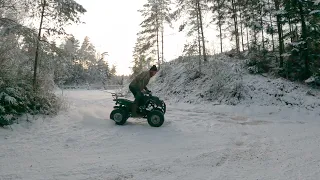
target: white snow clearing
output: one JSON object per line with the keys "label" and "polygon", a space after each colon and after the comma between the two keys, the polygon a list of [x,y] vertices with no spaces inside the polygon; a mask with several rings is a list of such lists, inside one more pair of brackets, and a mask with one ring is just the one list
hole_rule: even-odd
{"label": "white snow clearing", "polygon": [[10,126],[13,128],[0,129],[0,180],[14,179],[33,180],[101,180],[122,180],[127,179],[144,180],[148,179],[163,180],[200,180],[204,179],[231,180],[281,180],[320,180],[320,128],[319,114],[304,108],[300,109],[278,106],[239,105],[235,106],[223,105],[194,105],[182,103],[167,102],[168,110],[165,116],[165,122],[161,128],[150,127],[145,119],[131,119],[123,126],[117,126],[108,118],[114,104],[110,94],[104,91],[92,90],[71,90],[65,92],[70,108],[53,118],[40,118],[29,123],[24,122]]}

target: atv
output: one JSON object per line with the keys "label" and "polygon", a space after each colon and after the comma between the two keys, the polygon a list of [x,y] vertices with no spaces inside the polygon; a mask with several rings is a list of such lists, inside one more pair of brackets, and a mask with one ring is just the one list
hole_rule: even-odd
{"label": "atv", "polygon": [[[137,114],[143,118],[147,119],[149,125],[153,127],[161,127],[164,122],[164,115],[166,112],[166,105],[164,101],[159,99],[158,97],[152,95],[151,91],[146,91],[143,95],[142,99],[138,106],[137,110]],[[113,99],[115,102],[114,110],[110,113],[110,119],[114,121],[117,125],[121,125],[125,124],[128,118],[133,116],[132,115],[132,106],[134,102],[130,100],[122,98],[121,97],[120,99],[118,94],[114,93],[112,93]],[[119,95],[122,97],[123,97],[123,95]]]}

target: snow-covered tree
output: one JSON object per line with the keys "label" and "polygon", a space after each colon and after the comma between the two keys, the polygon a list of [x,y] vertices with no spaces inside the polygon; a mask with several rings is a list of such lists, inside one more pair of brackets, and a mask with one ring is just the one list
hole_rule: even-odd
{"label": "snow-covered tree", "polygon": [[87,11],[79,4],[73,0],[64,1],[58,0],[41,0],[40,2],[36,1],[32,2],[35,6],[35,8],[31,8],[32,13],[31,17],[39,21],[37,40],[35,54],[34,65],[33,86],[36,91],[37,75],[37,70],[38,68],[40,41],[44,41],[46,37],[55,34],[60,35],[65,34],[64,26],[68,23],[77,23],[81,21],[79,15]]}
{"label": "snow-covered tree", "polygon": [[[171,25],[170,8],[171,0],[148,0],[146,4],[144,4],[143,8],[139,11],[144,19],[140,25],[142,30],[138,34],[137,44],[134,51],[139,54],[142,55],[142,54],[152,58],[156,55],[158,62],[158,67],[160,67],[160,63],[164,61],[164,47],[163,49],[164,41],[164,28],[165,24]],[[161,42],[161,48],[159,47]],[[160,51],[161,53],[161,59],[160,56]]]}
{"label": "snow-covered tree", "polygon": [[[206,42],[204,32],[205,23],[203,21],[203,9],[209,9],[208,4],[208,2],[203,0],[177,0],[177,8],[175,12],[173,13],[173,17],[177,20],[181,19],[182,18],[184,19],[184,23],[179,27],[179,31],[184,31],[187,26],[190,29],[186,32],[188,37],[193,37],[192,41],[185,46],[185,52],[195,52],[195,51],[194,47],[198,47],[199,62],[199,70],[201,71],[200,66],[201,68],[201,56],[203,57],[203,61],[206,62],[207,60],[206,46]],[[196,41],[197,42],[197,46],[195,45]]]}

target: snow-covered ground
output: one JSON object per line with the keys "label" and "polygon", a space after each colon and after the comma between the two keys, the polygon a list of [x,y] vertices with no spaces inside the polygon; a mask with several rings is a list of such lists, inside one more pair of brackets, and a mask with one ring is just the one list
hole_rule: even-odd
{"label": "snow-covered ground", "polygon": [[0,179],[25,180],[100,180],[121,180],[128,179],[145,180],[149,179],[162,180],[205,180],[209,179],[226,180],[316,180],[320,179],[320,118],[317,112],[303,108],[295,108],[278,105],[263,106],[246,104],[231,105],[189,104],[181,102],[167,101],[168,109],[163,126],[159,128],[150,127],[145,119],[129,119],[127,124],[123,126],[117,126],[108,118],[114,104],[109,92],[94,90],[70,90],[64,92],[70,107],[55,117],[35,120],[30,123],[24,122],[10,126],[13,128],[0,129]]}

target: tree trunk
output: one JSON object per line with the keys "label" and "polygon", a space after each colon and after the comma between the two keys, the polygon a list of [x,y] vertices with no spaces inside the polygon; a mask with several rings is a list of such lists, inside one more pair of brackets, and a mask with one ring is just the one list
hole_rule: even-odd
{"label": "tree trunk", "polygon": [[291,35],[293,35],[292,30],[292,26],[291,19],[292,18],[288,17],[289,29],[290,41],[292,44],[293,40],[293,36]]}
{"label": "tree trunk", "polygon": [[[222,30],[222,26],[221,17],[221,13],[220,9],[218,9],[218,25],[220,37],[220,45],[221,53],[223,53],[223,45]],[[217,1],[218,5],[219,8],[221,7],[220,0]]]}
{"label": "tree trunk", "polygon": [[248,50],[250,50],[250,46],[249,35],[249,31],[247,26],[246,28],[246,34],[247,42],[247,46]]}
{"label": "tree trunk", "polygon": [[223,53],[223,43],[222,30],[221,20],[219,20],[219,27],[220,37],[220,41],[221,53]]}
{"label": "tree trunk", "polygon": [[[280,68],[282,68],[284,63],[283,60],[282,53],[283,55],[284,49],[282,34],[282,30],[281,19],[281,15],[277,14],[276,16],[277,22],[278,33],[279,41],[279,52],[280,58],[279,56],[280,62]],[[274,0],[275,4],[275,7],[276,11],[279,11],[280,7],[280,3],[279,0]]]}
{"label": "tree trunk", "polygon": [[255,28],[254,33],[254,48],[257,49],[257,30]]}
{"label": "tree trunk", "polygon": [[294,40],[297,41],[299,36],[298,33],[298,29],[297,24],[295,24],[294,33]]}
{"label": "tree trunk", "polygon": [[310,74],[309,62],[308,49],[307,29],[306,25],[304,12],[302,2],[300,1],[298,1],[299,12],[301,23],[301,30],[302,38],[304,42],[303,47],[304,45],[304,48],[302,52],[303,53],[302,56],[304,58],[305,70],[305,77],[303,78],[309,78]]}
{"label": "tree trunk", "polygon": [[[257,37],[258,32],[256,31],[258,31],[256,25],[254,25],[253,32],[253,44],[251,48],[254,48],[252,49],[256,50],[258,49],[257,40],[258,42]],[[256,19],[259,19],[255,16],[257,16],[257,12],[255,12],[256,10],[255,8],[254,13],[254,15],[253,13],[251,18],[255,21],[259,21]]]}
{"label": "tree trunk", "polygon": [[37,87],[37,76],[38,60],[39,52],[39,48],[41,37],[41,33],[43,22],[45,8],[46,4],[46,0],[43,0],[42,8],[41,12],[41,16],[39,28],[37,39],[36,48],[35,56],[34,67],[33,84],[33,89],[36,93]]}
{"label": "tree trunk", "polygon": [[236,49],[238,53],[240,52],[240,48],[239,45],[240,47],[239,38],[238,26],[237,17],[237,13],[236,15],[237,9],[235,3],[235,1],[234,0],[230,1],[232,2],[233,18],[234,22],[234,28],[236,40]]}
{"label": "tree trunk", "polygon": [[241,35],[241,39],[242,49],[244,52],[244,43],[243,30],[242,14],[240,10],[240,27],[241,33],[240,31]]}
{"label": "tree trunk", "polygon": [[162,48],[161,52],[162,56],[161,54],[162,59],[162,63],[164,63],[164,14],[163,10],[164,12],[163,6],[164,4],[162,0],[161,2],[161,28],[162,26],[161,33],[161,40],[162,40],[161,44],[162,42],[161,46]]}
{"label": "tree trunk", "polygon": [[272,50],[274,53],[275,49],[274,36],[273,29],[272,14],[271,8],[272,6],[271,7],[270,3],[271,5],[270,0],[268,0],[269,8],[270,12],[269,15],[271,26],[271,30],[272,30],[271,34],[272,42]]}
{"label": "tree trunk", "polygon": [[158,65],[158,69],[160,69],[160,59],[159,44],[159,26],[158,11],[158,5],[156,8],[156,36],[157,50],[157,55]]}
{"label": "tree trunk", "polygon": [[263,22],[263,7],[264,6],[260,5],[260,21],[262,28],[262,48],[265,49],[264,33]]}
{"label": "tree trunk", "polygon": [[201,37],[200,28],[199,12],[196,7],[197,22],[197,26],[198,38],[198,48],[199,54],[198,58],[199,64],[199,72],[201,72],[201,39],[200,35]]}
{"label": "tree trunk", "polygon": [[162,55],[161,54],[162,59],[162,63],[164,63],[164,38],[163,40],[164,36],[164,28],[162,23],[161,39],[162,40],[161,44],[162,42],[161,46],[162,48],[161,53]]}
{"label": "tree trunk", "polygon": [[199,17],[200,26],[201,30],[202,44],[203,56],[204,62],[207,62],[206,52],[205,43],[204,35],[203,26],[202,17],[202,13],[200,4],[200,0],[197,0],[197,4]]}

